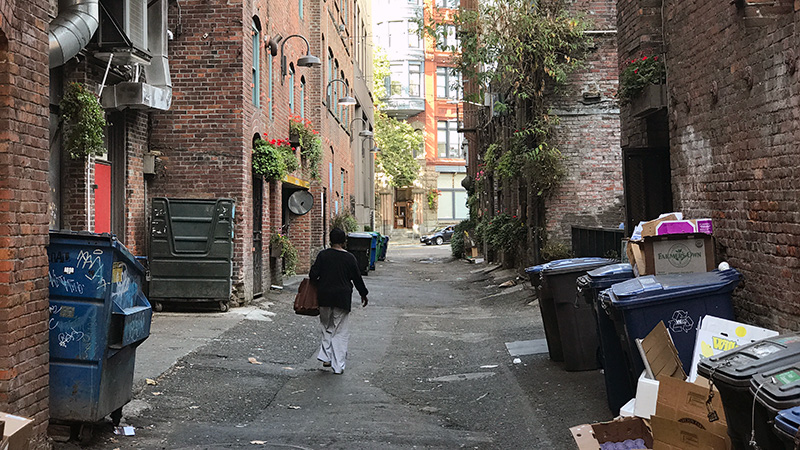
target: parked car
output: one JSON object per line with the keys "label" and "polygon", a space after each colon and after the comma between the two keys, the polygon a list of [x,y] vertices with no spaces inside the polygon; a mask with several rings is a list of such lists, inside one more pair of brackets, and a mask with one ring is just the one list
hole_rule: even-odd
{"label": "parked car", "polygon": [[435,244],[436,245],[441,245],[446,242],[449,242],[453,234],[454,230],[454,225],[452,225],[442,228],[437,228],[433,230],[430,234],[422,236],[420,239],[421,242],[427,245]]}

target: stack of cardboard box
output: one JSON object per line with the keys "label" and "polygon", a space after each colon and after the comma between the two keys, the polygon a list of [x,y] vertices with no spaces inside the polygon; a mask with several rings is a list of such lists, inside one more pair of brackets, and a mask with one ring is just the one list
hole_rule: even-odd
{"label": "stack of cardboard box", "polygon": [[712,235],[713,228],[711,219],[681,219],[682,215],[678,213],[672,213],[651,221],[640,224],[641,231],[633,235],[628,243],[626,251],[628,258],[638,275],[651,275],[705,272],[715,269]]}

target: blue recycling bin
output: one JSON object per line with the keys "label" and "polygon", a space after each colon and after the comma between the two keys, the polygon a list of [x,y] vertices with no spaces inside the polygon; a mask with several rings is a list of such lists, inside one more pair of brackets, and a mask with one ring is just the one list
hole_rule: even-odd
{"label": "blue recycling bin", "polygon": [[[525,269],[533,286],[537,288],[540,308],[550,359],[557,362],[564,361],[566,370],[587,370],[587,366],[596,366],[595,352],[591,350],[592,356],[587,356],[584,345],[586,338],[596,340],[591,310],[577,304],[577,292],[576,281],[578,277],[595,268],[613,263],[616,260],[590,257],[592,258],[574,258],[557,260]],[[585,333],[586,322],[592,325],[590,336]]]}
{"label": "blue recycling bin", "polygon": [[577,282],[579,292],[583,294],[586,301],[591,305],[597,324],[597,333],[600,345],[600,361],[604,375],[608,405],[612,413],[617,416],[621,407],[635,396],[635,386],[629,376],[624,353],[613,322],[605,312],[601,300],[601,292],[615,284],[631,279],[634,275],[631,265],[627,263],[621,263],[601,267],[590,271],[584,276],[580,277]]}
{"label": "blue recycling bin", "polygon": [[119,423],[122,407],[131,400],[136,348],[149,336],[152,313],[151,306],[142,291],[145,269],[128,250],[113,236],[106,234],[63,232],[51,232],[48,250],[50,281],[49,349],[50,353],[50,419],[66,422],[97,422],[110,414],[115,424]]}
{"label": "blue recycling bin", "polygon": [[706,315],[710,315],[730,320],[734,319],[731,295],[741,278],[740,273],[734,269],[697,273],[643,276],[616,284],[607,290],[606,305],[620,339],[629,364],[629,374],[634,381],[645,368],[634,340],[646,337],[658,323],[663,321],[671,336],[684,369],[688,373],[692,364],[696,334],[700,319]]}
{"label": "blue recycling bin", "polygon": [[370,270],[375,270],[375,265],[379,253],[379,249],[381,241],[380,237],[380,233],[376,232],[368,232],[372,237],[370,245],[370,251],[369,266]]}
{"label": "blue recycling bin", "polygon": [[795,438],[798,434],[798,429],[800,429],[800,406],[796,406],[789,409],[779,411],[774,424],[774,432],[782,442],[784,450],[795,450]]}

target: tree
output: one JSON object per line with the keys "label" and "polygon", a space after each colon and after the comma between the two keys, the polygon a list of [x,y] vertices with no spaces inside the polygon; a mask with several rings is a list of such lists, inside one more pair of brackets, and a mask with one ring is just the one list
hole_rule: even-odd
{"label": "tree", "polygon": [[380,150],[376,158],[379,168],[388,176],[390,185],[397,187],[409,186],[418,178],[420,167],[413,154],[414,150],[420,148],[423,142],[423,135],[406,122],[397,120],[387,116],[384,112],[379,110],[376,115],[375,141]]}

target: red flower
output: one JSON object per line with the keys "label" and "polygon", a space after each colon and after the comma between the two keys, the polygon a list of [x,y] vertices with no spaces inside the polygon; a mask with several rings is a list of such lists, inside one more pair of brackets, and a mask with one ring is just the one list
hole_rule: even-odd
{"label": "red flower", "polygon": [[638,74],[638,69],[635,69],[634,72],[636,74]]}
{"label": "red flower", "polygon": [[642,61],[648,60],[647,59],[647,58],[645,55],[642,59]]}
{"label": "red flower", "polygon": [[658,57],[656,56],[652,58],[656,61],[658,60]]}

